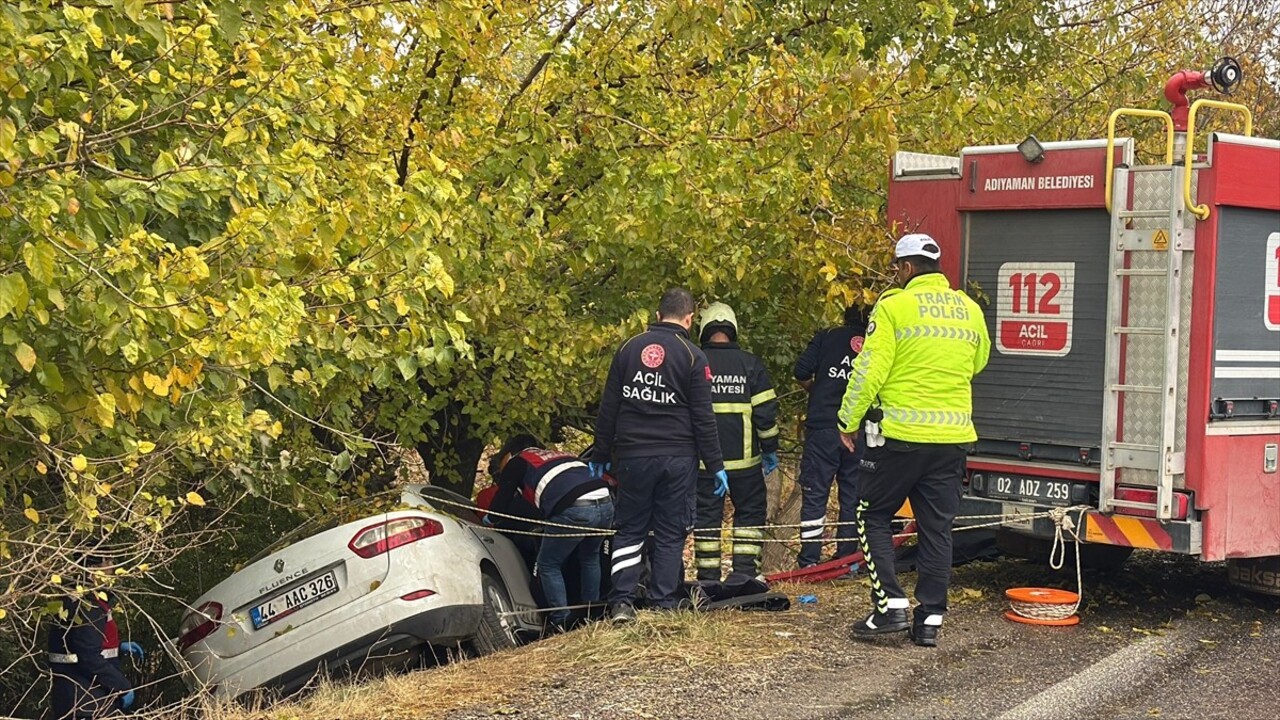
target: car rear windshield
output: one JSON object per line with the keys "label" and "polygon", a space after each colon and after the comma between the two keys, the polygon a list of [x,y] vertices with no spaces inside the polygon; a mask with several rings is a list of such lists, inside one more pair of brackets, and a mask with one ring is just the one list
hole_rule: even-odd
{"label": "car rear windshield", "polygon": [[269,545],[247,562],[246,566],[255,562],[303,539],[322,533],[358,519],[403,508],[401,501],[402,494],[400,490],[382,492],[366,498],[341,501],[334,507],[304,522]]}

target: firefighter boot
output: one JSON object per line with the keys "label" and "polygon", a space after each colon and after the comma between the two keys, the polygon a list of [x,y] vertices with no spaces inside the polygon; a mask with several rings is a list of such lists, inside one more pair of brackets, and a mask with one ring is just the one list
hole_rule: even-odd
{"label": "firefighter boot", "polygon": [[942,623],[942,614],[931,614],[923,617],[917,615],[909,631],[909,637],[915,645],[925,647],[936,647],[938,634]]}

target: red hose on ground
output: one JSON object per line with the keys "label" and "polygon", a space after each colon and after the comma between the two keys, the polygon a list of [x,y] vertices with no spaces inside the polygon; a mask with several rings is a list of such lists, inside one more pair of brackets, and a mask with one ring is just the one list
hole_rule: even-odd
{"label": "red hose on ground", "polygon": [[[800,569],[780,572],[766,576],[766,580],[770,583],[784,582],[815,583],[828,581],[846,575],[853,564],[861,564],[864,560],[864,553],[858,551],[846,557],[838,558],[816,565]],[[897,550],[915,530],[915,522],[911,521],[900,534],[893,536],[893,547]]]}

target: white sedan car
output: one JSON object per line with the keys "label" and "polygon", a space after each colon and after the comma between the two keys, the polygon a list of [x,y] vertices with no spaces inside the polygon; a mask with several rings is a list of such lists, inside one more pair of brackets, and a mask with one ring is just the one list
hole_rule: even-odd
{"label": "white sedan car", "polygon": [[387,662],[401,662],[428,647],[464,643],[481,654],[516,646],[523,633],[537,633],[542,627],[530,589],[530,572],[513,544],[498,532],[477,523],[466,499],[430,485],[413,485],[384,501],[385,511],[365,505],[307,524],[267,549],[257,559],[196,600],[181,622],[176,648],[187,668],[188,685],[230,700],[258,688],[286,694],[302,687],[320,671],[337,675]]}

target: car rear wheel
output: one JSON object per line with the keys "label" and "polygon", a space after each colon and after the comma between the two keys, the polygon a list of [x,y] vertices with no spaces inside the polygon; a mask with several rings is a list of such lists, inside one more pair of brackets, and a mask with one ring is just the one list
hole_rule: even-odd
{"label": "car rear wheel", "polygon": [[509,615],[515,607],[502,580],[486,570],[482,572],[481,580],[483,600],[483,611],[480,625],[471,643],[478,654],[483,655],[514,648],[518,645],[517,626],[513,616]]}

